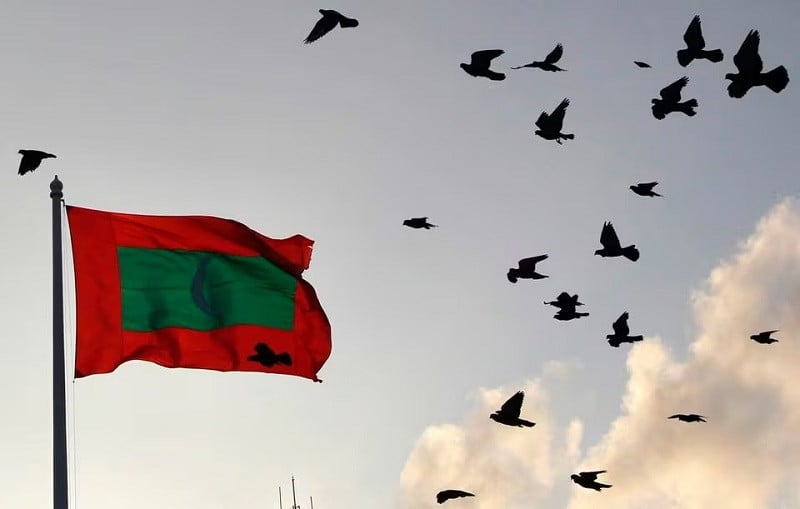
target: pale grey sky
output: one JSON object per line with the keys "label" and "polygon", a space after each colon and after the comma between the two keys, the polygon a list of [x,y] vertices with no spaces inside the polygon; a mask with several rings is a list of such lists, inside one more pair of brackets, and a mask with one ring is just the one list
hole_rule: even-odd
{"label": "pale grey sky", "polygon": [[[0,508],[47,508],[51,489],[50,181],[56,172],[63,182],[66,202],[83,207],[147,214],[202,214],[233,218],[273,238],[300,233],[317,241],[307,276],[333,324],[333,352],[317,383],[295,377],[169,369],[139,362],[69,384],[73,491],[77,509],[276,508],[279,484],[287,495],[294,474],[302,507],[312,495],[316,509],[402,506],[400,476],[426,426],[464,422],[484,401],[481,389],[520,389],[554,361],[581,364],[556,389],[548,411],[561,433],[573,418],[583,422],[582,453],[602,440],[622,411],[629,348],[611,349],[604,339],[617,315],[628,310],[632,331],[659,338],[681,362],[699,333],[690,297],[784,197],[798,197],[797,142],[800,2],[780,0],[492,2],[474,0],[388,3],[342,0],[338,3],[246,1],[35,2],[8,0],[0,26],[0,128],[2,267],[5,336],[0,346],[3,421],[0,442]],[[759,29],[764,67],[786,66],[792,81],[780,95],[760,87],[739,101],[727,97],[724,74],[734,70],[731,58],[750,29]],[[685,74],[691,80],[682,93],[699,101],[696,117],[652,118],[649,101],[660,89]],[[698,61],[683,70],[674,57],[692,15],[700,14],[707,46],[725,51],[721,64]],[[534,120],[568,96],[565,130],[577,136],[560,146],[533,136]],[[639,246],[640,261],[594,258],[603,221],[612,220],[622,241]],[[473,50],[504,48],[492,67],[509,75],[503,83],[470,77],[459,68]],[[361,20],[358,28],[334,31],[309,46],[301,43],[319,17],[318,8],[331,8]],[[579,294],[591,316],[565,324],[552,319],[553,309],[541,305],[564,289]],[[519,258],[549,252],[539,269],[550,279],[509,284],[504,274]],[[563,73],[508,69],[546,55],[558,41],[564,44]],[[20,147],[56,153],[31,175],[16,176]],[[629,184],[657,179],[663,199],[634,196]],[[547,500],[564,502],[570,497],[569,464]],[[402,219],[426,215],[441,228],[419,232],[402,226]],[[766,507],[800,507],[798,498],[779,499]],[[793,271],[786,288],[798,288],[800,277]],[[787,325],[764,322],[760,329],[785,329]],[[632,60],[645,60],[653,69],[637,69]]]}

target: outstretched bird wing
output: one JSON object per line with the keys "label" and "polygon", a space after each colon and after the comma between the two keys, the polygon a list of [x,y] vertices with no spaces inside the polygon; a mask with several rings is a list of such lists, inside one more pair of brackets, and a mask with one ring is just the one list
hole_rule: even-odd
{"label": "outstretched bird wing", "polygon": [[588,481],[594,481],[596,480],[598,475],[607,472],[604,470],[600,471],[580,472],[579,475],[582,478]]}
{"label": "outstretched bird wing", "polygon": [[474,52],[471,56],[471,60],[470,64],[473,66],[487,68],[490,66],[491,60],[498,57],[504,53],[504,50],[496,49],[489,50],[483,50]]}
{"label": "outstretched bird wing", "polygon": [[519,417],[524,397],[524,391],[519,391],[508,399],[501,407],[501,413],[509,415]]}
{"label": "outstretched bird wing", "polygon": [[634,61],[634,64],[641,68],[649,68],[651,67],[648,63],[640,61]]}
{"label": "outstretched bird wing", "polygon": [[758,30],[751,30],[741,45],[738,51],[733,58],[733,62],[741,74],[759,74],[763,69],[763,63],[758,51],[760,39]]}
{"label": "outstretched bird wing", "polygon": [[703,49],[705,46],[705,42],[702,33],[700,19],[699,15],[695,15],[687,28],[683,38],[688,48],[697,49]]}
{"label": "outstretched bird wing", "polygon": [[546,64],[553,64],[559,61],[563,54],[563,47],[561,43],[558,43],[552,51],[545,57],[544,62]]}
{"label": "outstretched bird wing", "polygon": [[674,419],[676,418],[679,419],[687,417],[683,414],[675,414],[667,418],[670,419]]}
{"label": "outstretched bird wing", "polygon": [[660,93],[662,99],[668,102],[675,103],[679,102],[681,98],[681,89],[686,86],[689,81],[688,77],[684,76],[661,90]]}
{"label": "outstretched bird wing", "polygon": [[315,25],[307,37],[304,42],[308,44],[317,40],[335,28],[339,22],[341,15],[336,11],[320,9],[319,11],[322,15],[322,17]]}
{"label": "outstretched bird wing", "polygon": [[546,131],[550,128],[550,115],[546,112],[542,112],[535,123],[535,125],[541,129],[541,130]]}
{"label": "outstretched bird wing", "polygon": [[449,499],[474,496],[474,494],[465,491],[459,490],[445,490],[441,491],[436,495],[437,503],[441,504]]}
{"label": "outstretched bird wing", "polygon": [[560,131],[562,127],[565,114],[567,106],[570,104],[568,99],[566,97],[554,110],[549,117],[550,126],[553,130]]}
{"label": "outstretched bird wing", "polygon": [[629,332],[629,327],[627,323],[629,313],[626,311],[620,315],[616,321],[612,325],[614,331],[616,335],[621,336],[628,336]]}
{"label": "outstretched bird wing", "polygon": [[605,222],[601,234],[600,241],[604,248],[608,249],[617,250],[621,250],[620,242],[611,222]]}
{"label": "outstretched bird wing", "polygon": [[523,271],[535,270],[535,267],[537,263],[548,258],[547,254],[542,255],[526,258],[519,260],[518,265],[519,269]]}
{"label": "outstretched bird wing", "polygon": [[657,182],[649,182],[645,183],[639,183],[638,186],[644,191],[652,191],[654,187],[659,183]]}

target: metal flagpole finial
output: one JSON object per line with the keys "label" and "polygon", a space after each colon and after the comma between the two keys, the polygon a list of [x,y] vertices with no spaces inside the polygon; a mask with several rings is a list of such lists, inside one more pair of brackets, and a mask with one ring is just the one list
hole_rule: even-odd
{"label": "metal flagpole finial", "polygon": [[57,174],[54,179],[50,184],[50,191],[51,189],[50,197],[53,198],[59,198],[59,199],[63,197],[63,183],[59,180]]}

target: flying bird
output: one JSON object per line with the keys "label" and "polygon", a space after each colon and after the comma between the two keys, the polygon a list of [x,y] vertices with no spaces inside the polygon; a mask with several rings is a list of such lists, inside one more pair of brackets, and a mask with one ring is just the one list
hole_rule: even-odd
{"label": "flying bird", "polygon": [[582,313],[576,312],[576,307],[584,305],[580,301],[579,303],[577,294],[571,296],[566,292],[561,292],[555,300],[549,302],[545,301],[544,304],[553,306],[559,308],[559,310],[554,316],[554,318],[563,321],[567,321],[589,315],[589,313]]}
{"label": "flying bird", "polygon": [[491,80],[497,81],[501,81],[505,79],[505,74],[496,72],[489,69],[492,60],[502,55],[505,51],[498,49],[492,49],[473,52],[471,56],[471,60],[469,64],[461,63],[460,66],[464,71],[474,77],[485,77]]}
{"label": "flying bird", "polygon": [[634,64],[641,68],[651,68],[651,65],[645,62],[639,61],[634,61]]}
{"label": "flying bird", "polygon": [[574,134],[565,134],[561,132],[567,106],[571,103],[566,97],[549,115],[545,112],[541,113],[535,124],[539,128],[533,133],[547,140],[554,140],[561,145],[561,139],[574,139]]}
{"label": "flying bird", "polygon": [[257,362],[267,367],[271,367],[282,364],[288,366],[292,366],[292,361],[288,353],[275,354],[269,346],[262,342],[258,342],[254,348],[257,353],[248,357],[249,361]]}
{"label": "flying bird", "polygon": [[579,302],[577,294],[571,295],[564,291],[557,296],[555,300],[551,301],[545,301],[544,304],[553,306],[562,309],[569,308],[573,308],[584,305],[583,303]]}
{"label": "flying bird", "polygon": [[502,405],[500,410],[494,412],[490,415],[490,419],[504,425],[520,427],[534,427],[535,423],[520,418],[521,407],[524,399],[524,391],[519,391],[512,396]]}
{"label": "flying bird", "polygon": [[778,332],[778,330],[773,330],[769,331],[763,331],[758,334],[752,335],[749,338],[761,344],[769,344],[773,343],[778,342],[778,340],[769,336],[773,333]]}
{"label": "flying bird", "polygon": [[559,310],[554,316],[555,319],[563,321],[567,321],[575,319],[578,319],[582,317],[589,316],[589,313],[583,312],[578,312],[573,308],[565,308]]}
{"label": "flying bird", "polygon": [[639,184],[628,186],[632,191],[638,195],[642,196],[657,197],[663,196],[653,191],[653,189],[659,182],[649,182],[647,183],[637,183]]}
{"label": "flying bird", "polygon": [[437,503],[441,504],[448,500],[456,498],[468,497],[472,497],[475,495],[466,491],[450,489],[441,491],[436,495]]}
{"label": "flying bird", "polygon": [[687,47],[677,51],[677,58],[680,66],[685,67],[695,59],[706,59],[714,63],[722,61],[723,57],[723,53],[721,49],[709,50],[705,50],[705,41],[702,34],[701,24],[699,15],[695,15],[687,28],[683,37]]}
{"label": "flying bird", "polygon": [[554,64],[559,61],[563,54],[563,47],[559,42],[552,51],[545,57],[543,61],[534,61],[528,64],[516,67],[512,67],[512,69],[531,68],[539,68],[545,71],[555,72],[560,71],[566,71]]}
{"label": "flying bird", "polygon": [[616,348],[622,343],[631,343],[643,340],[643,335],[631,336],[630,335],[629,327],[627,322],[629,315],[626,310],[612,325],[614,333],[606,336],[610,345]]}
{"label": "flying bird", "polygon": [[585,488],[592,489],[599,491],[604,488],[609,488],[613,486],[611,485],[599,483],[596,480],[598,475],[606,472],[605,470],[599,471],[581,472],[577,474],[572,474],[571,479],[577,484]]}
{"label": "flying bird", "polygon": [[17,152],[22,155],[18,172],[19,175],[23,175],[29,172],[31,172],[37,169],[41,163],[43,159],[50,158],[56,158],[55,155],[36,150],[31,150],[21,149]]}
{"label": "flying bird", "polygon": [[706,422],[706,417],[696,414],[675,414],[667,418],[670,419],[677,419],[683,422]]}
{"label": "flying bird", "polygon": [[541,279],[550,277],[536,272],[536,264],[548,258],[548,254],[544,254],[519,260],[517,268],[509,268],[507,275],[508,280],[512,283],[516,283],[518,279]]}
{"label": "flying bird", "polygon": [[334,10],[319,9],[319,13],[323,16],[317,22],[307,37],[304,41],[305,45],[311,43],[319,39],[335,28],[338,25],[343,28],[357,27],[359,24],[358,20],[346,17]]}
{"label": "flying bird", "polygon": [[433,227],[438,227],[438,225],[430,224],[428,221],[428,216],[424,217],[419,217],[415,218],[407,219],[403,221],[403,225],[416,229],[424,228],[426,229],[430,229]]}
{"label": "flying bird", "polygon": [[786,68],[782,65],[777,67],[766,73],[762,73],[763,63],[759,53],[760,36],[758,30],[751,30],[732,59],[739,73],[727,73],[724,78],[731,81],[727,88],[729,96],[733,98],[743,98],[750,88],[757,86],[765,86],[776,93],[780,92],[788,85],[789,77]]}
{"label": "flying bird", "polygon": [[602,257],[616,257],[623,256],[634,262],[639,259],[640,254],[635,245],[630,245],[624,248],[622,248],[614,228],[611,222],[605,222],[601,233],[600,240],[603,248],[595,251],[594,255],[599,255]]}
{"label": "flying bird", "polygon": [[660,120],[665,118],[666,115],[673,112],[681,112],[688,116],[694,116],[697,112],[693,110],[698,106],[697,100],[693,98],[687,101],[681,102],[681,91],[689,81],[688,77],[684,76],[661,90],[660,93],[661,99],[655,98],[651,99],[652,107],[652,113],[655,118]]}

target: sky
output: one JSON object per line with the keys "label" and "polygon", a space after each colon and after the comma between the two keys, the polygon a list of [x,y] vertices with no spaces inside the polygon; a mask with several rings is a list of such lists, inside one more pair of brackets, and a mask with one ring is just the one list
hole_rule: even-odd
{"label": "sky", "polygon": [[[0,226],[3,232],[0,298],[5,324],[1,345],[0,508],[51,508],[51,240],[49,182],[58,174],[67,204],[104,210],[157,215],[205,214],[235,219],[272,238],[305,235],[316,242],[306,278],[314,287],[332,325],[332,354],[315,383],[299,377],[165,368],[133,361],[108,374],[67,381],[71,506],[80,509],[183,509],[274,508],[291,506],[291,475],[301,508],[340,509],[354,506],[414,509],[435,507],[435,492],[454,487],[477,495],[447,502],[450,508],[800,509],[800,383],[800,177],[796,164],[800,2],[784,0],[489,2],[475,0],[385,3],[347,0],[338,3],[247,1],[36,2],[8,0],[0,25],[0,168]],[[765,68],[785,65],[792,81],[779,95],[760,86],[741,99],[728,98],[724,75],[735,70],[731,59],[751,28],[759,30]],[[649,102],[664,86],[685,75],[691,79],[682,94],[698,101],[697,115],[653,119]],[[725,52],[722,63],[697,61],[682,69],[674,56],[693,15],[700,14],[707,46]],[[562,145],[533,136],[535,119],[569,97],[564,129],[576,136]],[[603,222],[612,221],[623,244],[635,243],[642,255],[636,263],[594,256]],[[521,415],[537,423],[531,430],[499,426],[487,416],[518,389],[527,392]],[[491,67],[508,74],[502,83],[469,76],[458,67],[476,50],[505,49]],[[324,7],[360,20],[358,28],[335,30],[311,45],[302,44]],[[541,304],[562,292],[578,293],[590,316],[568,323],[552,319],[555,309]],[[504,273],[522,257],[550,254],[537,268],[550,278],[509,284]],[[643,342],[611,349],[604,337],[623,310]],[[58,155],[24,178],[16,174],[21,147]],[[560,41],[563,73],[509,68],[542,58]],[[600,493],[577,487],[568,476],[582,470],[608,470],[600,479],[614,486]],[[66,330],[74,330],[74,275],[66,257]],[[637,197],[627,186],[655,180],[663,198]],[[686,424],[665,419],[673,413],[708,415],[708,423]],[[425,215],[439,228],[413,231],[402,220]],[[760,346],[747,338],[775,328],[778,343]],[[67,353],[74,351],[74,333],[67,334]]]}

